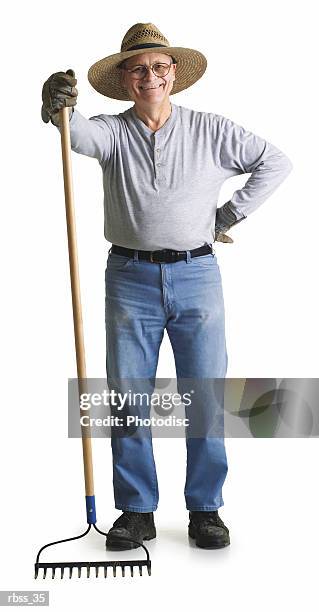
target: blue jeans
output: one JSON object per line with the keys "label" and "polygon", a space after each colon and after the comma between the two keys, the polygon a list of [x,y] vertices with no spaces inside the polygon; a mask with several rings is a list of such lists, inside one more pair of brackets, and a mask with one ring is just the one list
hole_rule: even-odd
{"label": "blue jeans", "polygon": [[[177,379],[225,378],[227,368],[223,292],[220,272],[215,253],[194,258],[187,252],[187,261],[160,264],[139,260],[136,251],[133,259],[109,252],[105,277],[106,285],[106,360],[108,383],[123,378],[155,379],[161,342],[166,328],[173,349]],[[137,437],[121,437],[112,435],[113,479],[115,507],[123,511],[150,512],[156,510],[158,503],[158,486],[151,433]],[[223,505],[222,488],[228,469],[223,435],[219,437],[205,436],[199,437],[186,437],[187,459],[185,494],[186,508],[190,511],[203,511],[216,510]]]}

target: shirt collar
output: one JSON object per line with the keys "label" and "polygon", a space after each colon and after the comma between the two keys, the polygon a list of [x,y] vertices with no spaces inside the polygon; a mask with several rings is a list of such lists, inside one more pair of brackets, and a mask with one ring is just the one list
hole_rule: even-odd
{"label": "shirt collar", "polygon": [[137,115],[133,108],[134,107],[129,108],[125,113],[130,120],[135,124],[141,133],[147,136],[150,136],[155,133],[162,135],[166,135],[172,128],[176,121],[177,115],[177,109],[176,105],[171,102],[171,114],[161,128],[160,128],[155,132],[144,123]]}

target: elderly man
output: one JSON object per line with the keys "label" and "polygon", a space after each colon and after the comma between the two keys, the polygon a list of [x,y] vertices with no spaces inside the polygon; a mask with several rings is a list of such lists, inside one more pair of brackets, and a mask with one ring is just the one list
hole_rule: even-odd
{"label": "elderly man", "polygon": [[[106,272],[106,343],[108,380],[138,379],[155,380],[160,345],[166,328],[173,349],[178,380],[224,378],[227,370],[223,293],[219,267],[212,242],[233,242],[225,232],[244,219],[267,199],[291,171],[291,162],[278,148],[221,115],[194,111],[171,103],[170,96],[192,85],[202,76],[206,68],[206,58],[196,50],[171,46],[155,25],[137,23],[125,34],[120,52],[96,62],[89,70],[89,81],[96,90],[107,97],[135,102],[129,109],[117,115],[103,114],[87,119],[74,109],[77,99],[76,82],[73,71],[55,73],[44,83],[42,118],[58,126],[58,110],[64,106],[70,107],[70,125],[72,150],[98,159],[103,172],[105,216],[105,237],[111,243]],[[158,505],[158,487],[150,433],[139,436],[112,435],[114,499],[115,507],[123,512],[108,533],[107,544],[109,548],[133,548],[134,544],[128,539],[150,540],[156,536],[153,513]],[[230,543],[229,530],[219,516],[218,509],[223,505],[222,488],[227,472],[227,462],[223,437],[205,434],[199,436],[186,435],[187,465],[185,500],[189,515],[189,535],[202,548],[222,548]],[[245,186],[236,191],[229,202],[217,209],[218,194],[223,183],[229,176],[250,173]],[[116,536],[128,537],[127,542],[117,540]],[[211,399],[210,411],[216,410]]]}

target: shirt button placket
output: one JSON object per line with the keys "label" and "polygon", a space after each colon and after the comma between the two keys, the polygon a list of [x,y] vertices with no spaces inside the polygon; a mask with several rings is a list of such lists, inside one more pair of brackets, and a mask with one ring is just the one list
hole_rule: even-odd
{"label": "shirt button placket", "polygon": [[161,165],[162,167],[161,160],[161,150],[159,137],[155,134],[155,139],[154,146],[155,152],[154,150],[155,162],[155,174],[157,179],[161,179]]}

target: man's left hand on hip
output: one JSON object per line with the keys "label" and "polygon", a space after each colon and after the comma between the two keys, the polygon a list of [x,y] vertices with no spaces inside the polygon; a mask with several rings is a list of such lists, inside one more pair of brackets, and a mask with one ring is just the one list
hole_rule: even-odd
{"label": "man's left hand on hip", "polygon": [[237,219],[236,215],[233,210],[235,206],[230,202],[226,202],[222,207],[218,208],[216,212],[215,227],[215,241],[226,243],[234,243],[233,239],[225,233],[229,230],[229,229],[247,217],[243,215],[241,218]]}

